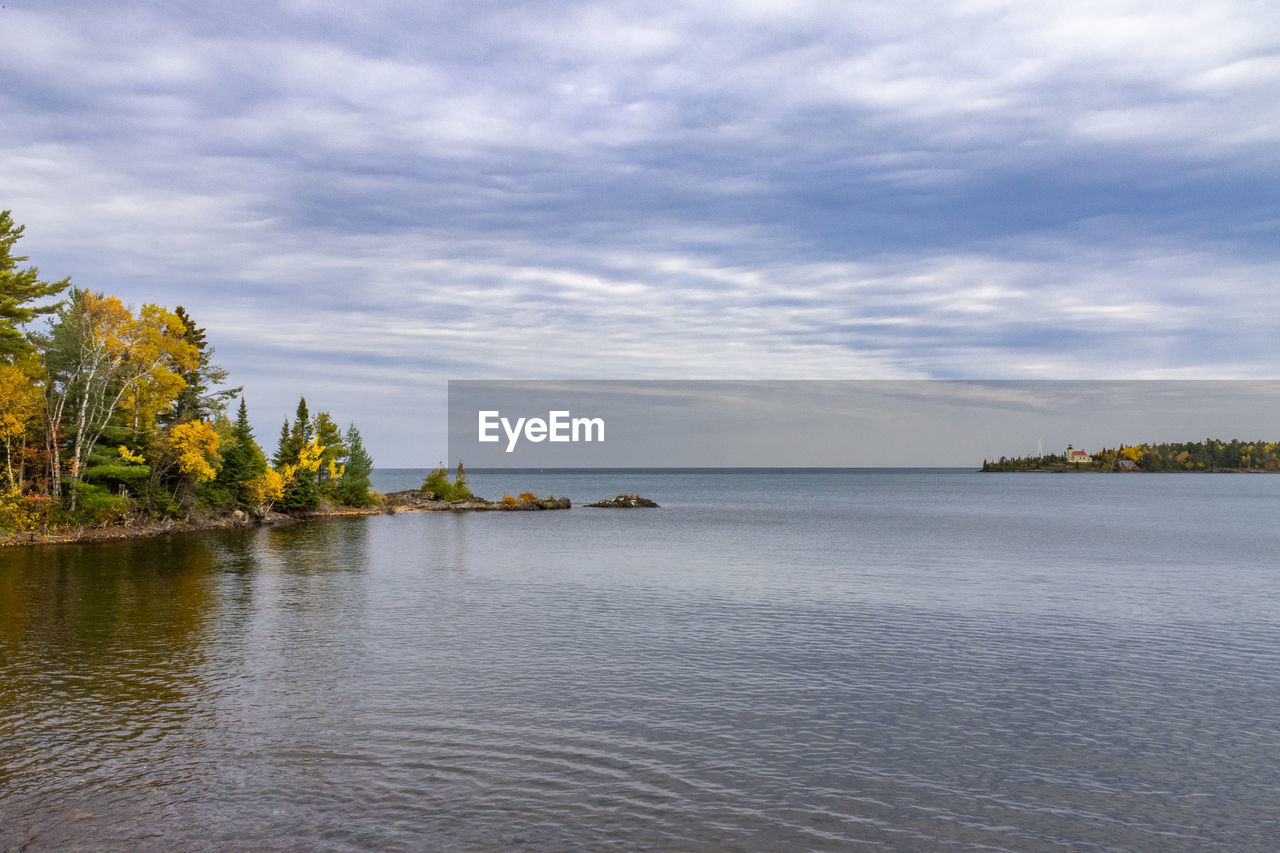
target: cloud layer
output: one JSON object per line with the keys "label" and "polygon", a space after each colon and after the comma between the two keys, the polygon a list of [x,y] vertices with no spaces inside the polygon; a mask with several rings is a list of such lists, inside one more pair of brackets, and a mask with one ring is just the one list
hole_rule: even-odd
{"label": "cloud layer", "polygon": [[719,3],[223,4],[141,3],[118,9],[73,3],[7,3],[0,11],[0,204],[28,226],[22,248],[45,272],[140,303],[184,304],[205,327],[264,425],[286,415],[298,395],[362,425],[380,465],[430,464],[443,454],[445,378],[1275,377],[1280,354],[1267,299],[1280,267],[1276,209],[1280,113],[1280,12],[1272,3],[1083,3],[1051,8],[996,2],[902,4],[744,1]]}

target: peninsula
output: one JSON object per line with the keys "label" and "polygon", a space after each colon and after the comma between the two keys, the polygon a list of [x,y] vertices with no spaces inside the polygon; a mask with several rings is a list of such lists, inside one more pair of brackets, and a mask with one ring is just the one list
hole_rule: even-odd
{"label": "peninsula", "polygon": [[1064,453],[1024,457],[1001,457],[997,460],[983,460],[981,472],[1167,472],[1272,473],[1280,471],[1280,442],[1249,441],[1207,438],[1202,441],[1127,445],[1090,452],[1074,448],[1070,444]]}

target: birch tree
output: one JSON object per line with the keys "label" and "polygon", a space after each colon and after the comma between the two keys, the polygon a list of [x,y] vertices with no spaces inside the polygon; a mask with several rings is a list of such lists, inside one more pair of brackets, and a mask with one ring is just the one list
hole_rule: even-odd
{"label": "birch tree", "polygon": [[185,338],[185,329],[177,315],[159,306],[145,305],[137,317],[118,299],[84,291],[73,291],[71,304],[60,312],[49,337],[45,360],[50,382],[47,389],[48,427],[52,490],[57,495],[63,483],[62,444],[66,443],[68,482],[70,486],[70,509],[75,510],[83,463],[113,415],[127,402],[133,419],[134,435],[153,426],[157,413],[170,404],[185,385],[182,375],[198,365],[198,349]]}

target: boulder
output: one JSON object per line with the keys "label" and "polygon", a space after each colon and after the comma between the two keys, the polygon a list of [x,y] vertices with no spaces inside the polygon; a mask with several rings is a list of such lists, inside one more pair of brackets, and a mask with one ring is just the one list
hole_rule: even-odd
{"label": "boulder", "polygon": [[383,496],[385,505],[390,508],[402,507],[415,508],[433,508],[436,503],[436,496],[434,492],[417,489],[408,490],[388,493]]}

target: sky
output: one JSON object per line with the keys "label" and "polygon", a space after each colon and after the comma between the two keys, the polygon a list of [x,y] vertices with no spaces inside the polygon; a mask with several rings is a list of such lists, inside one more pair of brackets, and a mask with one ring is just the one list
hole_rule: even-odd
{"label": "sky", "polygon": [[341,422],[356,420],[379,466],[429,466],[445,456],[448,379],[1259,379],[1280,375],[1272,283],[1280,277],[1280,5],[1267,2],[822,2],[754,0],[683,2],[133,2],[126,4],[9,0],[0,3],[0,205],[27,227],[19,247],[44,274],[142,303],[186,306],[244,392],[267,451],[300,395]]}

